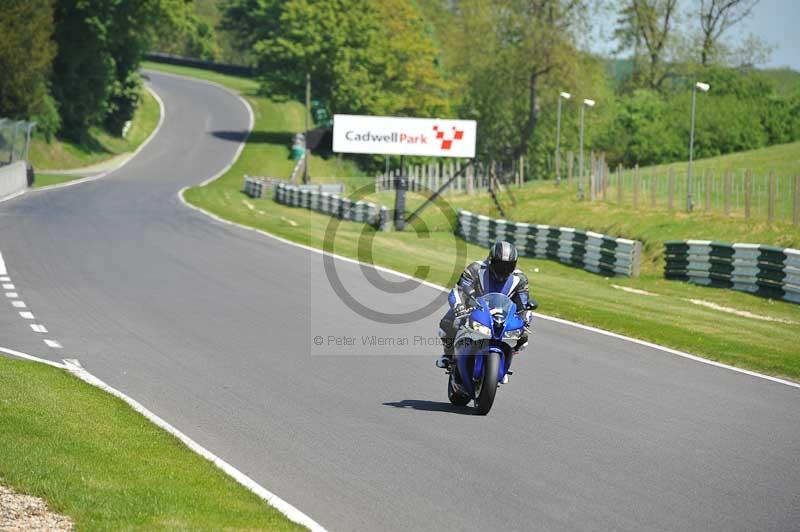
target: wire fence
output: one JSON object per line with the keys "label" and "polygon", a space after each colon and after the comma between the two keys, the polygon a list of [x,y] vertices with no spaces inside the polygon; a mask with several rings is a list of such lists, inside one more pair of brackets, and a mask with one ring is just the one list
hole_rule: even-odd
{"label": "wire fence", "polygon": [[0,118],[0,166],[6,165],[16,161],[27,160],[28,158],[32,132],[37,122],[17,121],[4,118]]}
{"label": "wire fence", "polygon": [[657,169],[623,168],[609,169],[602,154],[597,156],[593,154],[588,157],[583,175],[570,164],[563,180],[570,186],[574,186],[579,199],[611,202],[622,206],[644,209],[675,211],[692,212],[714,213],[763,221],[792,223],[800,226],[800,175],[779,175],[774,172],[756,173],[746,169],[716,171],[699,167],[693,171],[690,191],[688,175],[685,169],[665,168]]}

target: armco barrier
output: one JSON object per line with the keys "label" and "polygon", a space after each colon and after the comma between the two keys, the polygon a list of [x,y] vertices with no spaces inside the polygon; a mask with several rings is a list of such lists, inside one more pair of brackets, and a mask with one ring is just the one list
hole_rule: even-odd
{"label": "armco barrier", "polygon": [[[243,192],[253,198],[261,198],[268,195],[268,192],[283,181],[274,178],[244,175],[244,179]],[[344,191],[344,184],[330,183],[328,184],[317,184],[291,185],[303,190],[314,190],[334,194],[342,194]]]}
{"label": "armco barrier", "polygon": [[612,237],[593,232],[563,227],[512,222],[504,220],[498,220],[461,210],[457,214],[457,233],[467,241],[487,248],[497,240],[505,240],[514,244],[521,255],[534,258],[548,258],[593,272],[611,276],[638,276],[640,267],[641,243],[637,241]]}
{"label": "armco barrier", "polygon": [[665,278],[686,281],[697,284],[739,290],[774,299],[782,299],[800,304],[800,250],[755,244],[737,243],[732,244],[701,240],[665,241],[665,253],[666,257]]}
{"label": "armco barrier", "polygon": [[149,61],[180,66],[184,66],[214,71],[227,74],[249,77],[253,76],[255,72],[253,68],[246,66],[236,65],[202,60],[170,54],[155,52],[145,54],[144,58]]}
{"label": "armco barrier", "polygon": [[4,166],[0,166],[0,199],[25,190],[28,185],[28,178],[27,163],[24,161],[18,161]]}
{"label": "armco barrier", "polygon": [[277,184],[274,188],[274,200],[281,204],[309,209],[345,220],[369,224],[380,230],[388,230],[388,211],[386,207],[377,205],[369,202],[355,201],[339,196],[344,191],[339,189],[339,194],[327,192],[319,189],[320,185],[312,185],[300,186]]}

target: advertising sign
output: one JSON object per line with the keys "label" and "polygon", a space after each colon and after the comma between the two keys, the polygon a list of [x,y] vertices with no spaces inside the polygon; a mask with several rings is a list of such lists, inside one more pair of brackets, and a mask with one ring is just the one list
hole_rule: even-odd
{"label": "advertising sign", "polygon": [[333,152],[349,153],[473,158],[475,154],[476,134],[476,122],[472,120],[463,120],[346,115],[336,114],[333,123]]}

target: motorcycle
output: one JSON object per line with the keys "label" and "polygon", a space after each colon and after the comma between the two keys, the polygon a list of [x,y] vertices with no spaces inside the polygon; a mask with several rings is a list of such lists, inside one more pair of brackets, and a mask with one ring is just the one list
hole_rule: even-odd
{"label": "motorcycle", "polygon": [[478,415],[486,415],[492,407],[498,387],[509,373],[513,351],[525,330],[526,324],[517,314],[517,307],[510,298],[500,293],[488,293],[474,300],[477,304],[459,326],[455,339],[454,363],[449,373],[448,398],[453,405],[465,406],[472,400]]}

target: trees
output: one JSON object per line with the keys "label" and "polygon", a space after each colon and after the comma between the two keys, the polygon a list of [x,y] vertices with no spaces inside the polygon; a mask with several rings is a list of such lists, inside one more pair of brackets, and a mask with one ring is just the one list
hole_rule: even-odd
{"label": "trees", "polygon": [[0,116],[18,119],[36,119],[39,123],[39,129],[47,135],[52,134],[58,126],[58,117],[52,99],[49,94],[48,79],[52,60],[56,52],[56,46],[52,38],[53,30],[53,10],[51,0],[7,0],[3,5],[0,21],[0,71]]}
{"label": "trees", "polygon": [[480,122],[480,152],[491,157],[516,158],[527,152],[539,122],[542,89],[552,87],[551,82],[554,77],[568,77],[577,64],[580,55],[575,45],[575,34],[584,22],[586,3],[579,0],[498,0],[492,3],[479,0],[462,0],[455,11],[455,25],[460,30],[461,38],[450,44],[460,50],[455,56],[453,68],[465,72],[462,89],[465,95],[461,106],[463,115],[477,118]]}
{"label": "trees", "polygon": [[55,11],[55,38],[60,48],[53,64],[53,93],[59,104],[62,120],[62,135],[79,141],[93,125],[102,125],[118,135],[126,121],[131,118],[138,102],[141,81],[137,71],[141,59],[156,31],[169,32],[186,12],[186,3],[181,0],[57,0]]}
{"label": "trees", "polygon": [[759,0],[701,0],[699,10],[700,26],[702,34],[702,41],[700,54],[701,58],[701,65],[705,67],[718,51],[718,44],[724,32],[747,17]]}
{"label": "trees", "polygon": [[425,31],[424,20],[410,0],[388,0],[378,3],[367,0],[291,0],[285,3],[274,0],[227,0],[223,5],[223,27],[232,32],[237,46],[256,57],[259,71],[264,79],[264,88],[268,93],[299,98],[304,92],[306,73],[311,75],[314,96],[326,104],[332,112],[387,114],[436,114],[446,109],[445,85],[435,65],[437,52]]}
{"label": "trees", "polygon": [[677,4],[677,0],[631,0],[630,6],[634,15],[632,22],[636,31],[644,44],[648,61],[644,77],[646,86],[654,90],[661,90],[666,74],[664,62],[664,56],[671,34],[675,20]]}

